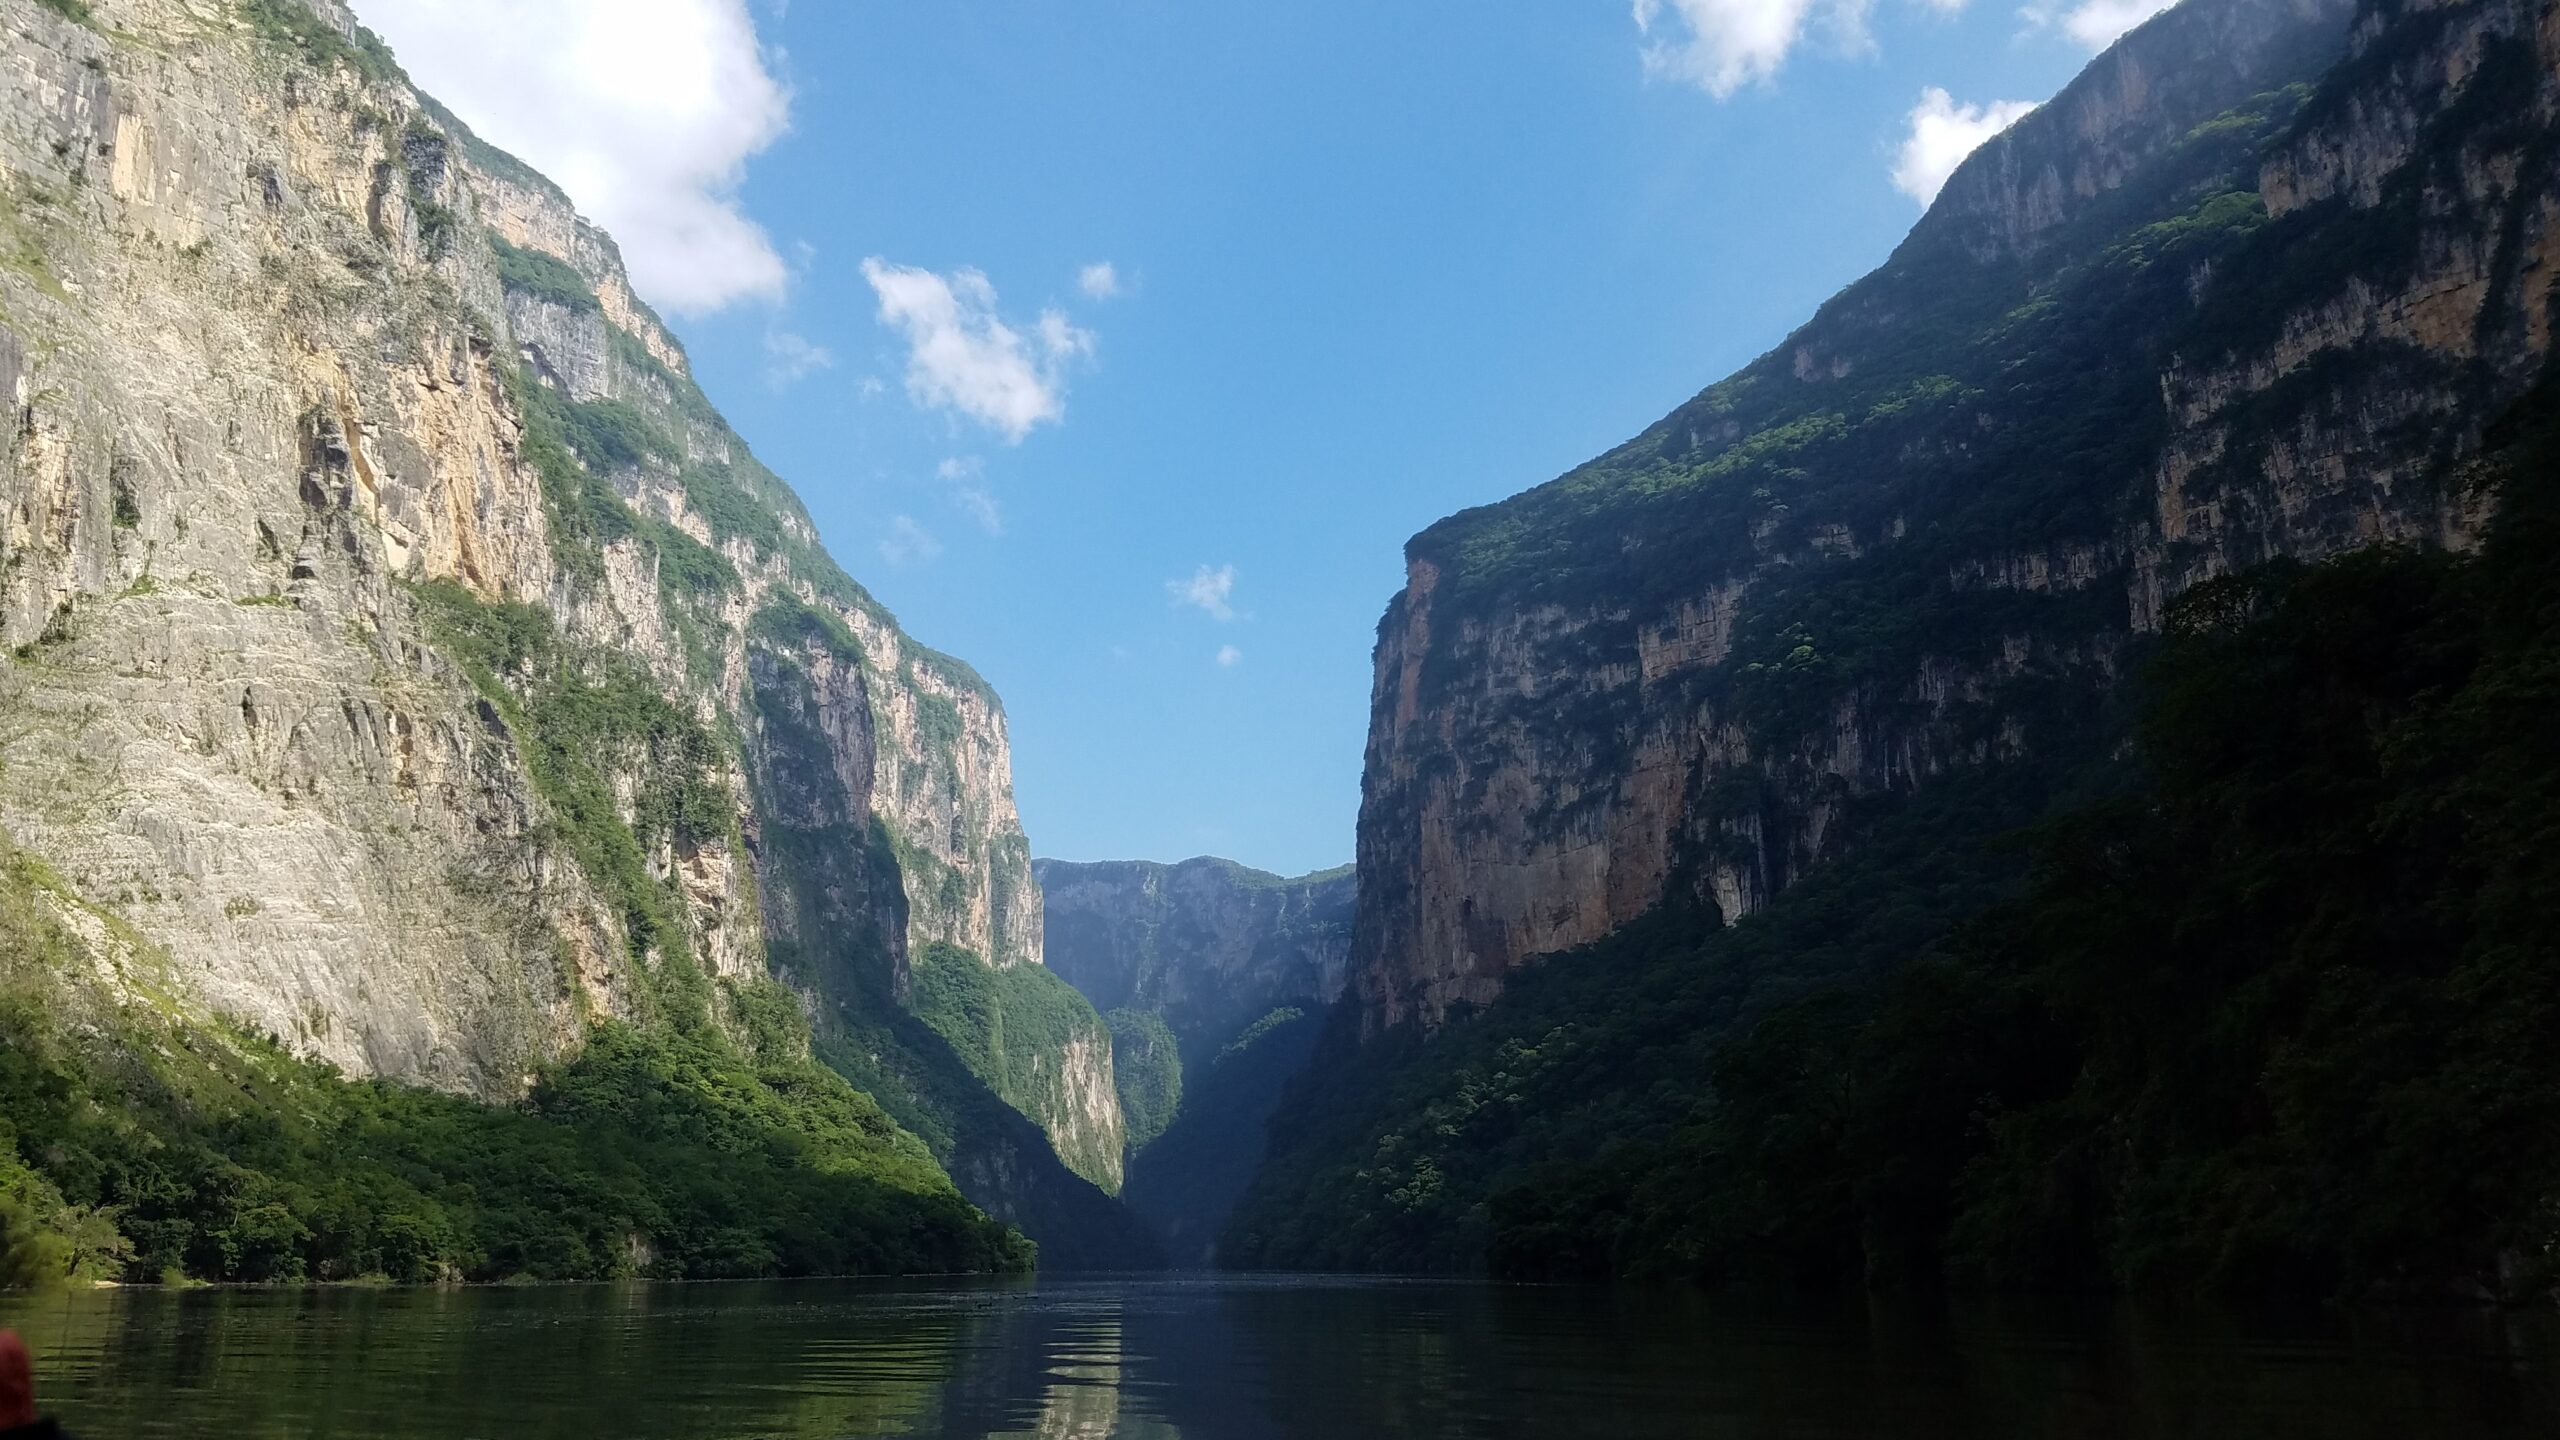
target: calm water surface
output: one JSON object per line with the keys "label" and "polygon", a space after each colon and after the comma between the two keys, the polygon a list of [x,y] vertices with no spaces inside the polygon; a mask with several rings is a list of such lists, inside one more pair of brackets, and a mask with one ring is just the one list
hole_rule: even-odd
{"label": "calm water surface", "polygon": [[1122,1280],[654,1286],[461,1291],[97,1292],[0,1304],[36,1349],[44,1399],[91,1440],[159,1436],[652,1437],[1020,1436],[1224,1440],[1260,1437],[1898,1437],[2295,1437],[2454,1440],[2560,1436],[2560,1339],[2553,1316],[2412,1312],[2246,1319],[2099,1309],[1868,1307],[1785,1311],[1692,1295],[1338,1280],[1152,1277]]}

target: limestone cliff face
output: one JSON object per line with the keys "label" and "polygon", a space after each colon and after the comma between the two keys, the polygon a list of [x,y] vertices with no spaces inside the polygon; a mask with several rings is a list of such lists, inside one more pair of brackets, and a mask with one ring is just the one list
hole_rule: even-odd
{"label": "limestone cliff face", "polygon": [[2059,96],[1971,158],[1887,267],[1847,291],[1777,350],[1583,471],[1418,535],[1380,633],[1360,832],[1352,987],[1369,1029],[1491,1001],[1516,967],[1593,940],[1675,899],[1739,918],[1854,839],[1863,808],[2002,761],[2104,743],[2099,706],[2169,598],[2201,579],[2277,556],[2315,558],[2378,542],[2464,546],[2481,521],[2474,498],[2436,483],[2549,356],[2560,215],[2560,19],[2535,0],[2350,5],[2346,0],[2192,0],[2130,35]]}
{"label": "limestone cliff face", "polygon": [[[994,967],[1041,963],[1040,902],[1014,807],[1003,709],[969,667],[920,646],[825,556],[803,509],[704,401],[673,338],[631,291],[613,245],[540,176],[481,143],[421,95],[332,0],[93,0],[84,22],[34,0],[0,1],[0,393],[9,403],[0,497],[0,828],[170,955],[181,998],[349,1069],[504,1097],[606,1015],[648,1019],[699,976],[714,997],[779,978],[819,1014],[902,995],[910,951],[947,941]],[[1099,1108],[1113,1093],[1105,1054],[1055,1056]]]}
{"label": "limestone cliff face", "polygon": [[[2354,0],[2226,0],[2210,4],[2181,4],[2125,36],[2034,114],[1987,142],[1948,182],[1915,230],[1915,238],[1953,243],[1981,263],[2034,255],[2067,234],[2071,223],[2122,190],[2193,128],[2264,91],[2270,77],[2308,74],[2330,59]],[[1823,363],[1818,355],[1799,354],[1800,367]]]}
{"label": "limestone cliff face", "polygon": [[1346,978],[1354,886],[1348,867],[1286,880],[1215,858],[1176,863],[1035,861],[1034,870],[1046,906],[1049,964],[1101,1010],[1138,1009],[1161,1015],[1190,1055],[1222,1044],[1243,1027],[1282,1005],[1328,1006],[1341,996]]}

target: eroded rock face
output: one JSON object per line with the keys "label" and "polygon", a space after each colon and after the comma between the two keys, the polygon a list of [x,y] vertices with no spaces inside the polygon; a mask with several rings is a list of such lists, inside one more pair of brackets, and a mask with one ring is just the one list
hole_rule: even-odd
{"label": "eroded rock face", "polygon": [[1110,1035],[1099,1028],[1074,1034],[1055,1057],[1035,1057],[1032,1069],[1036,1091],[1050,1097],[1032,1117],[1051,1136],[1058,1153],[1108,1192],[1118,1193],[1124,1176],[1125,1137],[1114,1072]]}
{"label": "eroded rock face", "polygon": [[[543,179],[473,139],[361,43],[342,7],[314,0],[326,31],[289,54],[260,37],[229,0],[96,0],[86,25],[32,0],[0,0],[0,383],[11,417],[0,463],[0,828],[171,956],[179,997],[345,1067],[492,1096],[518,1094],[533,1064],[571,1051],[595,1017],[641,1014],[676,949],[719,983],[784,979],[813,1005],[863,1003],[862,967],[902,968],[910,947],[946,939],[1001,967],[1042,962],[1039,898],[1014,804],[1002,707],[968,667],[920,646],[820,551],[806,515],[693,388],[680,347],[631,292],[612,244]],[[472,672],[434,618],[441,593],[468,607],[532,606],[586,684],[630,668],[710,739],[698,767],[731,811],[685,836],[645,817],[664,767],[640,751],[592,755],[675,921],[672,940],[635,942],[629,906],[607,895],[531,762],[538,716],[514,676]],[[505,273],[498,240],[550,267],[540,284]],[[547,461],[534,442],[547,424],[568,436]]]}
{"label": "eroded rock face", "polygon": [[2097,707],[2172,599],[2197,582],[2281,555],[2312,560],[2371,543],[2467,546],[2483,521],[2480,498],[2439,482],[2549,358],[2560,197],[2550,141],[2560,106],[2560,21],[2533,0],[2354,8],[2343,0],[2194,0],[2132,34],[2050,104],[1972,157],[1886,269],[1848,290],[1782,347],[1613,454],[1540,490],[1442,522],[1408,546],[1408,582],[1380,625],[1357,860],[1361,877],[1350,984],[1371,1030],[1491,1001],[1518,967],[1596,939],[1671,901],[1739,918],[1849,844],[1860,807],[2016,760],[2101,744]]}
{"label": "eroded rock face", "polygon": [[1985,144],[1949,181],[1914,233],[1925,241],[1951,240],[1982,262],[2032,255],[2080,216],[2126,187],[2153,160],[2200,124],[2261,93],[2271,75],[2306,73],[2327,62],[2356,0],[2221,0],[2217,3],[2181,4],[2126,35],[2033,115]]}
{"label": "eroded rock face", "polygon": [[1282,1005],[1328,1006],[1341,996],[1347,972],[1354,877],[1347,867],[1289,880],[1213,858],[1178,863],[1035,861],[1034,870],[1046,908],[1049,964],[1103,1012],[1126,1008],[1160,1014],[1189,1056],[1212,1051],[1243,1027]]}

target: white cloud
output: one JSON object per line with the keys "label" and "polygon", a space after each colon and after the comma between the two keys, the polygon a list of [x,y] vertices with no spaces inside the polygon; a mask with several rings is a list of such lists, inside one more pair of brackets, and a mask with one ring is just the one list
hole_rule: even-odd
{"label": "white cloud", "polygon": [[884,561],[892,567],[902,569],[929,563],[939,557],[943,550],[942,543],[910,517],[902,514],[893,519],[886,534],[878,542],[878,550]]}
{"label": "white cloud", "polygon": [[1864,49],[1870,43],[1865,21],[1873,0],[1633,0],[1633,15],[1646,41],[1642,51],[1645,73],[1693,83],[1717,98],[1728,98],[1745,85],[1773,80],[1792,51],[1813,28],[1822,28],[1846,49]]}
{"label": "white cloud", "polygon": [[918,405],[955,411],[986,425],[1018,444],[1035,426],[1064,418],[1066,364],[1093,351],[1095,338],[1054,309],[1041,314],[1030,338],[1008,325],[997,312],[997,292],[983,273],[966,267],[947,276],[874,258],[863,261],[863,272],[879,297],[881,322],[902,332],[910,348],[907,389]]}
{"label": "white cloud", "polygon": [[[1876,48],[1868,22],[1877,0],[1632,0],[1633,17],[1644,40],[1641,50],[1645,74],[1693,84],[1717,98],[1725,100],[1746,86],[1774,82],[1789,56],[1811,36],[1820,36],[1841,53],[1864,54]],[[1964,11],[1969,0],[1908,0],[1912,4],[1945,18]],[[2122,3],[2126,0],[2089,0],[2091,4]]]}
{"label": "white cloud", "polygon": [[2073,40],[2093,52],[2104,50],[2127,32],[2175,4],[2177,0],[2086,0],[2058,14],[2052,5],[2031,5],[2023,12],[2031,24],[2038,27],[2059,27]]}
{"label": "white cloud", "polygon": [[1042,351],[1052,362],[1092,355],[1096,342],[1092,333],[1076,327],[1064,313],[1055,309],[1046,309],[1040,316],[1036,327]]}
{"label": "white cloud", "polygon": [[1166,589],[1174,604],[1197,608],[1222,623],[1238,618],[1232,602],[1237,573],[1232,564],[1214,568],[1203,564],[1191,578],[1166,581]]}
{"label": "white cloud", "polygon": [[1233,644],[1223,645],[1215,654],[1215,663],[1222,668],[1232,668],[1240,664],[1243,658],[1241,650]]}
{"label": "white cloud", "polygon": [[386,39],[411,75],[486,139],[545,172],[620,243],[635,289],[652,303],[678,313],[703,313],[749,297],[778,297],[787,286],[788,270],[763,230],[742,212],[735,196],[745,162],[777,139],[788,126],[789,95],[770,70],[743,0],[355,0],[363,21]]}
{"label": "white cloud", "polygon": [[1096,300],[1107,300],[1118,298],[1123,292],[1122,282],[1113,263],[1105,261],[1083,266],[1079,273],[1079,286],[1085,295]]}
{"label": "white cloud", "polygon": [[956,457],[943,460],[937,469],[937,477],[950,488],[953,503],[989,536],[1001,535],[1003,526],[1000,504],[982,482],[984,464],[978,457]]}
{"label": "white cloud", "polygon": [[791,331],[770,328],[763,338],[767,382],[777,388],[784,388],[797,383],[816,371],[832,367],[835,359],[829,350]]}
{"label": "white cloud", "polygon": [[1891,174],[1894,186],[1927,206],[1958,166],[1979,147],[2036,108],[2033,102],[2001,101],[1983,105],[1958,105],[1946,90],[1930,86],[1908,116],[1909,132],[1898,152]]}

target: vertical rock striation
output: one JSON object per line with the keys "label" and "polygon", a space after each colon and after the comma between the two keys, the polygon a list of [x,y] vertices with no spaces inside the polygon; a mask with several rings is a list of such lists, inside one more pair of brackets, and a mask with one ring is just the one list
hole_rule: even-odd
{"label": "vertical rock striation", "polygon": [[[896,1019],[912,952],[944,943],[998,969],[1041,964],[1040,899],[1014,806],[1002,705],[968,666],[918,644],[825,554],[804,509],[707,404],[671,334],[632,293],[613,245],[549,183],[412,90],[387,53],[331,0],[0,0],[0,386],[11,415],[0,457],[0,829],[171,956],[178,1003],[234,1019],[347,1069],[506,1098],[604,1016],[650,1022],[697,1002],[728,1025],[735,995],[778,980],[800,994],[822,1037]],[[909,1027],[902,1117],[1011,1177],[973,1198],[1019,1212],[1029,1191],[1078,1187],[1046,1147],[952,1096],[950,1055]],[[1107,1048],[1085,1042],[1044,1058],[1078,1100],[1045,1124],[1116,1130]]]}
{"label": "vertical rock striation", "polygon": [[2083,756],[2109,743],[2104,699],[2170,598],[2197,581],[2280,556],[2312,559],[2379,542],[2465,547],[2483,520],[2472,497],[2433,485],[2549,357],[2560,215],[2560,24],[2534,0],[2189,0],[2129,35],[2058,96],[1970,158],[1898,252],[1777,349],[1621,448],[1546,486],[1432,526],[1408,545],[1408,581],[1380,626],[1357,858],[1361,878],[1350,985],[1368,1032],[1495,1000],[1510,973],[1676,902],[1738,919],[1849,846],[1871,807],[2014,758]]}

